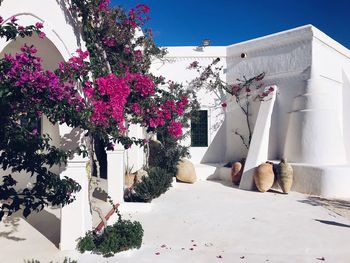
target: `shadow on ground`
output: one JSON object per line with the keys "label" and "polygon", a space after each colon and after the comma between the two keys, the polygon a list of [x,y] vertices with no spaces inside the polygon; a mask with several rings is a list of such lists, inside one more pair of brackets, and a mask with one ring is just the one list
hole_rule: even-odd
{"label": "shadow on ground", "polygon": [[345,227],[350,228],[350,225],[336,222],[334,221],[324,220],[314,219],[314,220],[324,224],[336,226]]}
{"label": "shadow on ground", "polygon": [[306,198],[308,199],[303,200],[299,200],[299,202],[313,206],[320,206],[332,211],[337,214],[341,216],[345,217],[350,220],[350,200],[330,199],[314,196],[310,196]]}

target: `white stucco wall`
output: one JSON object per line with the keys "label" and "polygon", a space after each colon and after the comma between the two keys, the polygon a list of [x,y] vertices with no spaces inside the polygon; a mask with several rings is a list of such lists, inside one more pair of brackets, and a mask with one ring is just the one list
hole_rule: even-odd
{"label": "white stucco wall", "polygon": [[[166,47],[168,52],[166,58],[162,61],[155,61],[152,65],[151,71],[156,75],[163,75],[167,80],[171,80],[182,84],[186,87],[191,80],[198,76],[197,70],[189,70],[188,67],[192,61],[198,61],[201,66],[205,66],[213,62],[216,58],[220,58],[220,62],[216,65],[226,67],[226,47],[208,47],[200,48],[193,46],[187,47]],[[208,147],[191,147],[190,152],[192,159],[195,163],[208,162],[220,162],[224,157],[225,138],[224,134],[225,128],[224,116],[225,114],[224,110],[221,106],[221,99],[215,94],[204,89],[200,89],[197,94],[202,110],[208,110]],[[190,146],[190,137],[182,143]]]}
{"label": "white stucco wall", "polygon": [[[275,85],[279,88],[272,114],[268,145],[268,160],[277,160],[285,158],[290,162],[295,164],[295,172],[296,181],[294,190],[309,193],[337,197],[350,196],[344,189],[343,185],[349,181],[349,177],[343,173],[338,172],[350,169],[349,163],[350,153],[350,122],[346,116],[350,109],[350,51],[311,25],[301,27],[225,47],[216,47],[204,48],[203,52],[196,52],[196,47],[169,47],[169,61],[159,64],[155,72],[180,82],[196,77],[189,71],[185,71],[188,64],[196,59],[203,66],[211,61],[205,62],[204,57],[210,55],[212,59],[223,53],[221,62],[224,67],[223,79],[230,83],[243,76],[250,78],[262,72],[267,73],[263,82],[265,86]],[[247,130],[244,117],[234,101],[228,99],[228,105],[221,117],[225,116],[224,123],[216,134],[210,138],[210,146],[201,149],[191,148],[192,160],[196,163],[202,162],[206,163],[215,162],[224,163],[228,161],[235,161],[247,156],[247,151],[238,136],[234,134],[235,129],[247,136]],[[204,107],[213,103],[213,96],[203,92],[198,94],[201,103]],[[251,121],[254,125],[259,107],[259,102],[252,104]],[[214,126],[216,122],[211,122],[210,127]],[[343,167],[339,171],[336,167]],[[245,54],[242,59],[241,53]]]}

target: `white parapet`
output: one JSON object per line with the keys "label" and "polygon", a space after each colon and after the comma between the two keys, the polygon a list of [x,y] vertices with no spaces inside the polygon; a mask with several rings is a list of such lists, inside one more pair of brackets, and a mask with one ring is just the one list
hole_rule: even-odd
{"label": "white parapet", "polygon": [[125,151],[123,147],[118,145],[113,151],[107,151],[107,181],[108,185],[107,188],[108,194],[114,203],[120,203],[124,201],[124,186],[125,164]]}
{"label": "white parapet", "polygon": [[267,161],[268,157],[269,136],[270,134],[271,118],[276,97],[277,91],[277,87],[273,86],[275,90],[271,93],[266,101],[261,102],[253,133],[248,153],[245,164],[244,170],[240,184],[239,188],[246,190],[254,190],[254,183],[253,176],[255,167]]}
{"label": "white parapet", "polygon": [[92,230],[92,219],[90,211],[89,201],[88,196],[88,178],[86,172],[86,160],[81,159],[68,162],[65,170],[60,174],[61,178],[66,176],[74,180],[81,185],[81,189],[76,195],[76,200],[72,203],[61,208],[61,218],[60,241],[60,250],[74,250],[76,247],[78,238],[83,236],[87,231]]}

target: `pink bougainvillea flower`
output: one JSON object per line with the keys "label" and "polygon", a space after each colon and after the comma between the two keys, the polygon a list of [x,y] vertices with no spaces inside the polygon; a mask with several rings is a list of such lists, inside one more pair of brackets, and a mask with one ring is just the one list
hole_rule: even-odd
{"label": "pink bougainvillea flower", "polygon": [[149,13],[150,11],[150,9],[147,5],[143,4],[137,4],[135,7],[135,8],[140,10],[144,13]]}
{"label": "pink bougainvillea flower", "polygon": [[269,89],[270,92],[273,92],[274,90],[273,86],[272,88],[271,86]]}
{"label": "pink bougainvillea flower", "polygon": [[2,21],[4,21],[2,17],[0,15],[0,24],[4,22]]}
{"label": "pink bougainvillea flower", "polygon": [[125,129],[124,124],[124,107],[127,98],[130,92],[129,86],[124,78],[120,78],[115,75],[111,73],[109,75],[102,77],[96,79],[96,83],[98,91],[102,98],[97,97],[93,99],[93,106],[94,110],[92,116],[92,121],[99,125],[104,126],[108,126],[108,122],[107,122],[110,118],[114,120],[122,132]]}
{"label": "pink bougainvillea flower", "polygon": [[142,61],[143,55],[141,50],[137,50],[134,52],[134,56],[137,63],[138,62]]}
{"label": "pink bougainvillea flower", "polygon": [[181,137],[182,133],[182,128],[183,128],[181,123],[176,121],[171,121],[168,127],[167,128],[168,131],[170,135],[171,136],[176,139],[179,139],[177,138]]}
{"label": "pink bougainvillea flower", "polygon": [[142,97],[147,97],[154,94],[155,92],[155,87],[153,81],[148,76],[138,73],[133,73],[135,74],[130,74],[132,79],[134,83],[134,88],[136,93],[140,95]]}
{"label": "pink bougainvillea flower", "polygon": [[137,114],[138,114],[138,115],[142,113],[142,110],[139,104],[138,103],[134,103],[131,107],[132,111]]}
{"label": "pink bougainvillea flower", "polygon": [[103,39],[103,43],[105,46],[112,47],[116,45],[116,41],[115,39],[110,37],[107,37]]}
{"label": "pink bougainvillea flower", "polygon": [[232,94],[234,95],[238,95],[238,94],[240,90],[240,86],[238,85],[233,85],[231,89]]}
{"label": "pink bougainvillea flower", "polygon": [[38,21],[35,25],[36,27],[40,29],[43,28],[43,23],[39,22]]}
{"label": "pink bougainvillea flower", "polygon": [[228,107],[227,106],[227,103],[225,102],[224,102],[220,105],[224,108]]}
{"label": "pink bougainvillea flower", "polygon": [[194,69],[198,67],[199,63],[198,61],[193,61],[188,67],[188,69]]}
{"label": "pink bougainvillea flower", "polygon": [[39,38],[43,39],[46,35],[44,32],[41,32],[38,34]]}
{"label": "pink bougainvillea flower", "polygon": [[110,5],[110,0],[101,0],[99,5],[98,6],[98,10],[100,11],[104,11],[105,13],[108,9],[109,3]]}
{"label": "pink bougainvillea flower", "polygon": [[11,24],[12,23],[15,23],[18,19],[14,16],[13,15],[10,19]]}

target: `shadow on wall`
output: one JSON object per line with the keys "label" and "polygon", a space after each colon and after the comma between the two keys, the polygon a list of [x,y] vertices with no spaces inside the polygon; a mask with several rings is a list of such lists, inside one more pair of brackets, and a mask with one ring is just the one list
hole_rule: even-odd
{"label": "shadow on wall", "polygon": [[[4,218],[0,224],[0,238],[18,242],[28,240],[22,236],[24,232],[20,232],[20,224],[23,228],[24,220],[44,236],[57,247],[59,246],[60,238],[60,219],[58,218],[60,209],[59,208],[55,209],[50,208],[49,210],[47,208],[38,213],[35,212],[30,214],[27,219],[21,215],[21,211],[18,212],[9,217]],[[15,235],[20,233],[20,236]]]}
{"label": "shadow on wall", "polygon": [[79,47],[81,47],[81,37],[82,39],[81,30],[82,30],[81,27],[80,23],[78,23],[78,17],[76,16],[76,12],[74,12],[70,11],[69,3],[66,3],[69,1],[63,0],[56,0],[57,4],[59,4],[59,5],[64,13],[65,18],[67,23],[72,26],[74,33],[76,37],[77,45]]}
{"label": "shadow on wall", "polygon": [[4,218],[0,224],[1,224],[0,239],[2,238],[18,242],[19,241],[23,241],[27,239],[19,237],[18,237],[15,235],[18,231],[19,221],[22,220],[18,217],[14,215],[9,217]]}
{"label": "shadow on wall", "polygon": [[78,128],[73,128],[70,132],[65,134],[61,137],[60,148],[63,150],[70,150],[75,149],[81,145],[82,145],[83,141],[83,130],[82,130]]}
{"label": "shadow on wall", "polygon": [[[83,140],[84,136],[83,134],[83,130],[82,130],[78,128],[73,128],[70,132],[65,134],[62,136],[61,137],[60,145],[60,149],[65,151],[77,149],[80,145],[83,145]],[[59,173],[63,172],[66,168],[66,165],[62,164],[59,168]],[[69,157],[70,160],[74,159],[74,155]]]}
{"label": "shadow on wall", "polygon": [[[38,231],[44,236],[58,248],[59,247],[60,239],[60,225],[61,227],[60,219],[54,214],[45,209],[37,213],[31,213],[25,220],[33,227]],[[56,208],[56,209],[60,210],[60,208]]]}
{"label": "shadow on wall", "polygon": [[225,157],[226,145],[226,122],[227,122],[226,118],[225,118],[217,132],[215,136],[209,145],[207,150],[204,155],[201,161],[201,163],[220,163],[224,162]]}

